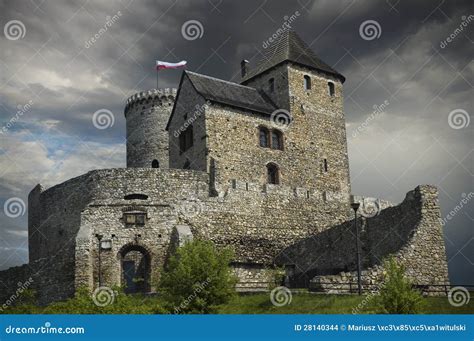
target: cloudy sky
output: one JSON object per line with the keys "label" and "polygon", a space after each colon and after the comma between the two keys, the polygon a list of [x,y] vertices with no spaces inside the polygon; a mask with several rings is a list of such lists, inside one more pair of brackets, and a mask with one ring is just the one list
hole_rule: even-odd
{"label": "cloudy sky", "polygon": [[[156,59],[174,62],[186,59],[190,70],[228,80],[239,81],[239,61],[245,58],[255,63],[264,51],[263,43],[287,22],[323,60],[345,75],[345,107],[353,192],[400,202],[408,191],[420,184],[428,183],[438,185],[443,218],[457,206],[463,205],[444,228],[451,281],[458,284],[474,283],[474,203],[466,199],[473,190],[473,125],[470,121],[473,107],[474,35],[473,8],[469,1],[374,0],[268,1],[141,1],[15,1],[1,0],[0,5],[1,42],[0,62],[0,269],[27,262],[27,211],[6,212],[4,207],[18,198],[26,202],[29,191],[39,182],[47,187],[93,169],[125,166],[125,123],[123,115],[124,100],[137,91],[155,88],[156,82],[153,66]],[[177,87],[180,75],[179,71],[166,71],[160,75],[160,87]],[[113,120],[99,130],[92,117],[96,111],[111,111]],[[198,31],[182,29],[191,23]]]}

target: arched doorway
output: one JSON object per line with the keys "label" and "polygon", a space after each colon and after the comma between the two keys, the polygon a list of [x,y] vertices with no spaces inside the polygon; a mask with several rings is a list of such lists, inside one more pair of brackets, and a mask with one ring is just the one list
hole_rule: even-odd
{"label": "arched doorway", "polygon": [[150,256],[147,250],[141,246],[137,245],[129,245],[124,247],[120,253],[122,278],[122,284],[125,288],[125,293],[149,292],[150,288],[149,284],[150,280]]}

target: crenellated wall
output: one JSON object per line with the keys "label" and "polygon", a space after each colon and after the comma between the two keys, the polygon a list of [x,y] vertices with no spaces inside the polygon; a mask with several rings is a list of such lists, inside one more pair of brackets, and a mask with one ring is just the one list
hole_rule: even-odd
{"label": "crenellated wall", "polygon": [[151,168],[153,160],[158,160],[160,168],[169,168],[169,139],[168,134],[165,128],[173,107],[177,90],[172,88],[166,88],[164,89],[156,89],[140,92],[127,99],[125,108],[127,145],[127,167],[132,167]]}

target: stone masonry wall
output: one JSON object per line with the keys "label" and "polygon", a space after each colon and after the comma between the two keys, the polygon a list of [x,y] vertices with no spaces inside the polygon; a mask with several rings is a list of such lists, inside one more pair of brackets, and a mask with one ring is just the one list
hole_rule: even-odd
{"label": "stone masonry wall", "polygon": [[[304,164],[305,171],[315,176],[316,186],[320,191],[335,192],[348,199],[350,192],[349,167],[343,103],[343,86],[340,80],[331,76],[300,66],[292,65],[289,69],[288,77],[290,85],[290,112],[294,116],[295,126],[299,120],[302,129],[297,133],[301,140],[301,154],[309,156],[309,162]],[[303,84],[305,74],[311,78],[311,90],[305,90]],[[328,89],[328,81],[335,85],[335,96],[330,96]],[[324,168],[325,158],[327,163],[327,172]]]}
{"label": "stone masonry wall", "polygon": [[30,263],[0,271],[0,309],[8,311],[8,306],[17,302],[19,294],[25,289],[35,290],[39,304],[45,304],[54,301],[62,300],[72,296],[74,293],[74,278],[73,273],[74,265],[74,259],[65,254],[60,253],[46,258],[38,259]]}
{"label": "stone masonry wall", "polygon": [[[282,64],[264,72],[253,78],[243,83],[244,85],[256,88],[261,90],[265,92],[272,100],[276,104],[278,108],[283,109],[290,110],[289,95],[288,72],[288,63],[282,63]],[[272,77],[274,80],[274,90],[275,91],[271,92],[269,86],[269,81]]]}
{"label": "stone masonry wall", "polygon": [[[98,285],[98,256],[99,244],[95,234],[101,234],[104,240],[110,241],[112,248],[101,251],[101,263],[103,278],[103,285],[113,286],[118,285],[125,285],[122,277],[121,262],[123,254],[131,247],[143,249],[150,261],[149,266],[151,270],[149,284],[152,289],[158,280],[162,269],[172,246],[170,242],[173,230],[179,223],[180,217],[188,213],[188,209],[195,203],[204,200],[208,197],[209,191],[208,174],[189,170],[171,169],[115,169],[97,171],[95,178],[97,194],[81,214],[82,225],[76,240],[76,260],[82,263],[76,267],[75,278],[75,287],[84,286],[94,287]],[[123,213],[131,210],[139,210],[146,213],[145,226],[127,226],[123,219]],[[139,194],[146,195],[148,199],[125,199],[124,197],[131,194]]]}
{"label": "stone masonry wall", "polygon": [[[380,267],[384,258],[392,253],[407,269],[407,273],[415,283],[427,285],[449,283],[445,250],[436,187],[423,185],[408,193],[404,201],[398,206],[386,208],[373,218],[359,218],[361,249],[361,264],[365,283],[372,284],[380,281],[381,272]],[[313,282],[319,285],[324,282],[334,282],[338,280],[344,284],[354,279],[353,274],[356,268],[355,230],[353,219],[316,235],[286,249],[277,259],[277,263],[284,264],[293,261],[297,269],[314,277]],[[322,250],[319,252],[312,252],[312,250]],[[334,284],[331,289],[336,290]]]}

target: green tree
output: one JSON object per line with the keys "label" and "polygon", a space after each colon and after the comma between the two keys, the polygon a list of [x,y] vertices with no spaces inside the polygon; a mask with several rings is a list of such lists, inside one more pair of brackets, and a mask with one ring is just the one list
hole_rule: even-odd
{"label": "green tree", "polygon": [[235,294],[235,290],[236,278],[233,274],[229,264],[232,258],[233,254],[228,248],[222,249],[218,249],[211,241],[204,241],[197,240],[185,243],[185,245],[177,249],[176,254],[172,256],[165,271],[162,275],[159,285],[159,289],[165,300],[169,305],[168,309],[173,313],[210,313],[215,312],[218,305],[227,303]]}
{"label": "green tree", "polygon": [[399,265],[393,256],[384,261],[384,282],[380,291],[380,294],[376,301],[377,310],[381,313],[398,314],[412,314],[420,312],[422,306],[423,298],[419,291],[413,289],[411,281],[406,277],[404,265]]}

